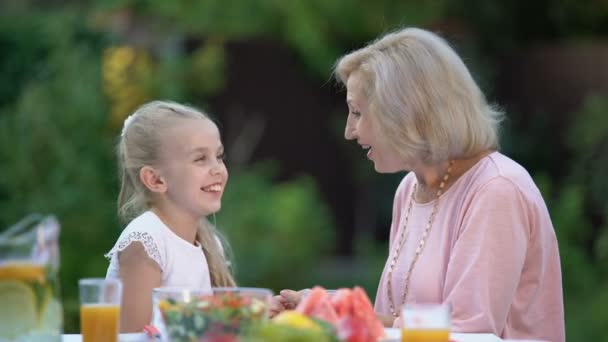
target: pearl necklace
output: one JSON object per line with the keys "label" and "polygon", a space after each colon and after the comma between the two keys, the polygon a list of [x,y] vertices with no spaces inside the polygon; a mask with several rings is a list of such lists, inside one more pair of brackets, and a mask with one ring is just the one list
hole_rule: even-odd
{"label": "pearl necklace", "polygon": [[[431,227],[437,212],[440,197],[450,176],[450,175],[454,162],[451,160],[445,174],[443,177],[436,195],[436,199],[424,231],[406,275],[404,291],[402,298],[401,303],[405,304],[409,289],[411,275],[417,261],[423,250],[430,232]],[[392,290],[392,278],[395,265],[402,249],[405,243],[406,230],[412,207],[417,189],[417,182],[414,186],[405,218],[399,241],[390,264],[387,276],[388,280],[387,292],[391,314],[395,317],[399,316],[395,308]]]}

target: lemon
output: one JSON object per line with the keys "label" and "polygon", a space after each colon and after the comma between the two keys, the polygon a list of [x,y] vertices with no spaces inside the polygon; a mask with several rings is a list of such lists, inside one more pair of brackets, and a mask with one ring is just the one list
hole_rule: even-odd
{"label": "lemon", "polygon": [[273,322],[279,324],[283,324],[292,327],[302,329],[318,331],[322,330],[320,326],[307,316],[301,313],[292,310],[288,310],[281,313],[274,318],[273,317]]}
{"label": "lemon", "polygon": [[0,318],[0,338],[13,339],[21,335],[27,334],[37,326],[38,320],[36,309],[36,300],[35,295],[31,288],[24,284],[16,281],[1,281],[0,284]]}
{"label": "lemon", "polygon": [[165,300],[160,300],[158,304],[158,308],[163,312],[165,312],[173,308],[173,306],[169,301]]}

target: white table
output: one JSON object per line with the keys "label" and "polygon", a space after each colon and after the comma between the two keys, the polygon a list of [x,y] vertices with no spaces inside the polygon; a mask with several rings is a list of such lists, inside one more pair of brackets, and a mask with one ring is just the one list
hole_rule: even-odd
{"label": "white table", "polygon": [[[142,333],[132,333],[130,334],[120,334],[119,342],[154,342],[158,340],[148,338],[146,334]],[[62,336],[62,342],[82,342],[82,336],[79,334],[66,334]]]}
{"label": "white table", "polygon": [[[450,333],[450,340],[458,342],[498,342],[503,341],[496,336],[492,334],[480,334],[458,333]],[[401,331],[396,328],[385,328],[386,336],[387,334],[388,339],[381,341],[386,342],[401,342]]]}
{"label": "white table", "polygon": [[[502,341],[501,339],[492,334],[474,334],[452,333],[450,337],[452,341],[461,342],[498,342]],[[146,342],[155,341],[152,339],[148,339],[145,334],[121,334],[118,342]],[[385,329],[388,339],[383,340],[383,342],[400,342],[400,333],[399,329],[388,328]],[[81,335],[71,334],[73,335],[63,335],[62,342],[82,342]]]}

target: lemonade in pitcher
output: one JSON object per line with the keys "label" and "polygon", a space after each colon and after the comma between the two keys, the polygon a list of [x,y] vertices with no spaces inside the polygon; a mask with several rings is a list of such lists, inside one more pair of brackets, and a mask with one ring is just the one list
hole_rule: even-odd
{"label": "lemonade in pitcher", "polygon": [[62,308],[59,300],[57,278],[59,256],[58,251],[58,245],[59,225],[53,217],[45,217],[37,215],[27,217],[15,225],[0,233],[0,342],[19,341],[19,342],[60,341],[62,328]]}

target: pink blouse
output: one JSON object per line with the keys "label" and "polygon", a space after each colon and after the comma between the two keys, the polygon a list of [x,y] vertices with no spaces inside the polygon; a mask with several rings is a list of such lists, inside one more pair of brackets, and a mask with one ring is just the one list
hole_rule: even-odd
{"label": "pink blouse", "polygon": [[[494,152],[481,160],[463,175],[442,195],[425,248],[413,268],[406,303],[450,303],[452,308],[452,332],[487,332],[506,339],[536,339],[558,342],[565,341],[564,315],[560,263],[557,241],[549,214],[540,192],[525,169],[504,155]],[[404,244],[392,275],[392,290],[395,307],[401,307],[406,275],[434,204],[433,202],[421,204],[414,202],[411,211]],[[390,235],[389,255],[380,281],[374,308],[379,314],[390,315],[387,287],[388,269],[403,229],[404,219],[416,179],[414,173],[408,173],[396,191]],[[401,325],[398,318],[394,325]]]}

